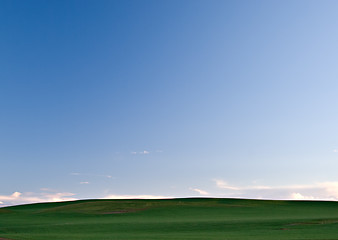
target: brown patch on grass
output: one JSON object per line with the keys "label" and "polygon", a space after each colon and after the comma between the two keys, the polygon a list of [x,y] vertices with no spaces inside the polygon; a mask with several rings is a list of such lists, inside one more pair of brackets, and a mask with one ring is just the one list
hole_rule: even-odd
{"label": "brown patch on grass", "polygon": [[305,222],[299,222],[288,224],[290,226],[305,225],[316,225],[327,224],[331,224],[338,223],[338,220],[331,219],[327,219],[325,220],[320,220]]}
{"label": "brown patch on grass", "polygon": [[287,224],[290,226],[304,225],[311,225],[314,223],[302,222],[299,222],[295,223]]}
{"label": "brown patch on grass", "polygon": [[132,211],[123,210],[119,210],[121,211],[117,211],[105,212],[101,214],[119,214],[131,212]]}
{"label": "brown patch on grass", "polygon": [[[8,213],[13,212],[7,209],[0,209],[0,213]],[[0,239],[1,240],[1,237]]]}
{"label": "brown patch on grass", "polygon": [[133,212],[136,212],[148,209],[146,208],[142,208],[140,209],[136,209],[120,210],[105,212],[101,213],[103,214],[121,214]]}

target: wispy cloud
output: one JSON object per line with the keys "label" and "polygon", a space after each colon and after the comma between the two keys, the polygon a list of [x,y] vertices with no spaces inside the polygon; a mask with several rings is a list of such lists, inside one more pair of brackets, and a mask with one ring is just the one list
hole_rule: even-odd
{"label": "wispy cloud", "polygon": [[170,199],[174,197],[166,196],[150,195],[116,195],[112,194],[104,197],[103,199]]}
{"label": "wispy cloud", "polygon": [[304,185],[295,185],[273,186],[256,185],[250,186],[238,186],[230,185],[224,181],[219,179],[215,180],[216,186],[220,189],[225,190],[224,196],[232,197],[247,198],[270,199],[291,199],[324,200],[338,200],[338,182],[321,182],[312,184]]}
{"label": "wispy cloud", "polygon": [[217,186],[218,187],[224,189],[235,190],[239,190],[237,187],[231,186],[226,182],[222,180],[214,179],[216,180],[214,180]]}
{"label": "wispy cloud", "polygon": [[112,178],[114,178],[110,175],[98,174],[91,174],[83,173],[74,172],[70,173],[70,175],[77,176],[82,176],[97,177]]}
{"label": "wispy cloud", "polygon": [[5,205],[10,205],[25,204],[29,203],[48,202],[69,201],[74,200],[78,200],[72,196],[76,195],[74,193],[66,192],[45,192],[37,193],[27,192],[23,193],[19,192],[15,192],[10,195],[0,195],[0,202]]}
{"label": "wispy cloud", "polygon": [[49,188],[40,188],[41,191],[56,192],[58,192],[56,190]]}
{"label": "wispy cloud", "polygon": [[89,182],[85,181],[87,182],[80,182],[80,184],[89,184]]}
{"label": "wispy cloud", "polygon": [[291,199],[298,200],[313,200],[316,199],[312,196],[303,196],[302,194],[298,193],[292,193],[291,195]]}
{"label": "wispy cloud", "polygon": [[208,192],[197,188],[190,188],[190,190],[191,190],[200,194],[201,195],[205,195],[203,196],[207,195],[210,195]]}
{"label": "wispy cloud", "polygon": [[132,151],[131,154],[135,155],[139,154],[142,155],[146,155],[152,153],[150,151],[144,150],[140,152]]}

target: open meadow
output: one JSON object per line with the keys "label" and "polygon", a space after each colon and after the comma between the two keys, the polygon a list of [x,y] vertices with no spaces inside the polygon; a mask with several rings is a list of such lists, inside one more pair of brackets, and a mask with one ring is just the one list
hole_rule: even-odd
{"label": "open meadow", "polygon": [[32,204],[0,208],[0,238],[19,240],[63,240],[67,239],[78,240],[112,240],[155,239],[172,240],[177,239],[252,240],[285,240],[297,239],[302,240],[338,240],[338,202],[310,201],[278,201],[231,199],[188,198],[186,199],[147,200],[85,200],[69,202]]}
{"label": "open meadow", "polygon": [[338,0],[0,0],[0,240],[338,240],[338,27]]}

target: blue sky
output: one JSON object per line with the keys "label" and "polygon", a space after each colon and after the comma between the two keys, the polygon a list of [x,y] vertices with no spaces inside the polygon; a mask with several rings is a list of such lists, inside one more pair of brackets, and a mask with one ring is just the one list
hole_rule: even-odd
{"label": "blue sky", "polygon": [[338,180],[336,172],[338,165],[338,93],[338,30],[337,1],[102,1],[21,1],[5,0],[0,3],[0,194],[0,204],[5,205],[32,202],[92,198],[147,197],[180,197],[201,196],[282,199],[338,199]]}

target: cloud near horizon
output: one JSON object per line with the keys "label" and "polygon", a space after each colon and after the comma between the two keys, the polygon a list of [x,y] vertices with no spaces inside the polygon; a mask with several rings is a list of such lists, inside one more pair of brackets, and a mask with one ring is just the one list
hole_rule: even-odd
{"label": "cloud near horizon", "polygon": [[274,186],[257,185],[240,187],[241,186],[234,186],[229,184],[223,180],[215,179],[216,186],[220,189],[226,190],[225,196],[229,197],[242,198],[265,199],[292,200],[325,200],[338,201],[338,182],[321,182],[312,184],[304,185],[296,185]]}
{"label": "cloud near horizon", "polygon": [[210,195],[208,192],[197,188],[191,188],[189,189],[200,194],[200,195],[207,196],[205,195]]}
{"label": "cloud near horizon", "polygon": [[[196,188],[189,188],[190,191],[193,191],[203,196],[224,198],[239,198],[262,199],[289,200],[325,200],[338,201],[338,182],[320,182],[312,184],[298,185],[269,186],[265,185],[258,185],[244,186],[232,185],[221,179],[214,179],[215,185],[221,192],[211,194],[207,191]],[[47,188],[40,188],[41,192],[36,193],[32,192],[23,192],[23,193],[16,191],[9,195],[0,195],[0,203],[1,207],[13,205],[44,202],[53,202],[79,200],[75,198],[75,194],[70,192],[60,192]],[[145,194],[135,195],[127,195],[109,194],[101,198],[104,199],[170,199],[178,197],[176,196],[169,196]],[[189,195],[182,195],[179,197],[186,197]]]}
{"label": "cloud near horizon", "polygon": [[9,195],[0,195],[0,204],[6,206],[12,205],[27,204],[31,203],[48,202],[70,201],[74,200],[78,200],[79,199],[72,197],[76,194],[72,193],[66,192],[43,192],[39,193],[27,192],[23,193],[19,192],[14,192],[13,194]]}
{"label": "cloud near horizon", "polygon": [[117,195],[111,194],[113,195],[109,195],[102,198],[105,199],[170,199],[175,197],[166,196],[150,195]]}

